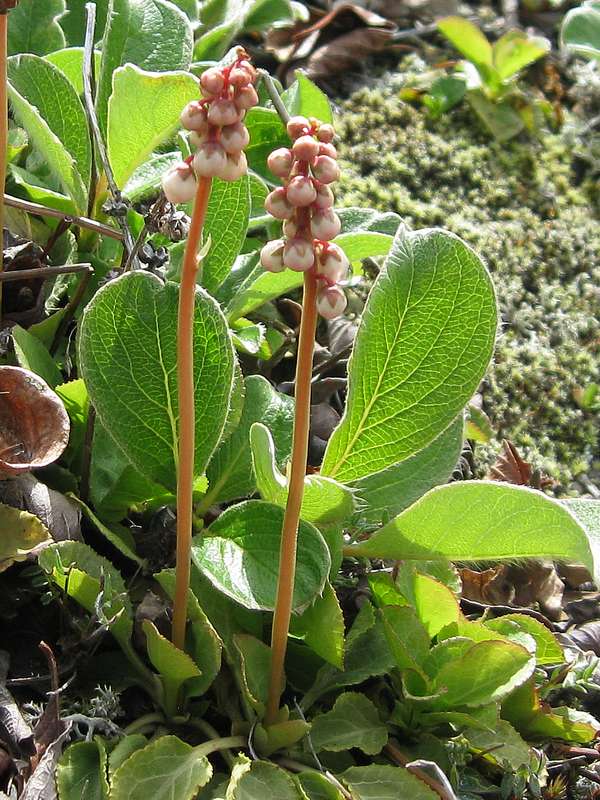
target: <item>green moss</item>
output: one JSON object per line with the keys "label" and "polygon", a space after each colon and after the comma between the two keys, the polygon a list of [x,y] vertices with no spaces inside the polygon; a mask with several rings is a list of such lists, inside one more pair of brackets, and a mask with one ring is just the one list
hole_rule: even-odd
{"label": "green moss", "polygon": [[361,89],[342,105],[341,124],[343,177],[339,196],[343,205],[369,205],[398,212],[413,227],[444,226],[470,243],[486,261],[496,282],[503,323],[494,363],[483,386],[484,408],[490,415],[499,437],[509,438],[568,491],[576,474],[590,470],[598,444],[597,417],[578,408],[572,393],[598,378],[600,355],[600,226],[598,220],[598,193],[592,181],[577,184],[571,150],[560,134],[545,134],[539,141],[531,139],[499,144],[490,139],[466,105],[437,121],[398,99],[398,85],[388,79],[386,88]]}

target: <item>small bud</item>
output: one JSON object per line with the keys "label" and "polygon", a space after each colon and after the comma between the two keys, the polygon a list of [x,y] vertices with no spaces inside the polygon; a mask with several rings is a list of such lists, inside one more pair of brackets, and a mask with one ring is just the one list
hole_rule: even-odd
{"label": "small bud", "polygon": [[220,140],[222,145],[227,153],[234,153],[245,149],[249,143],[250,137],[246,127],[243,123],[239,122],[232,125],[223,127],[221,131],[221,136]]}
{"label": "small bud", "polygon": [[263,268],[271,272],[282,272],[285,268],[283,257],[284,241],[281,239],[268,242],[261,250],[260,255],[260,260]]}
{"label": "small bud", "polygon": [[188,130],[196,131],[200,133],[208,131],[207,111],[205,107],[197,101],[192,101],[186,105],[182,112],[180,117],[181,125]]}
{"label": "small bud", "polygon": [[219,95],[223,91],[225,84],[225,79],[220,68],[214,67],[208,69],[203,72],[200,78],[200,82],[202,89],[210,95],[213,96]]}
{"label": "small bud", "polygon": [[302,238],[294,238],[286,242],[284,249],[283,260],[285,265],[294,271],[303,272],[309,269],[313,266],[315,258],[312,242]]}
{"label": "small bud", "polygon": [[333,239],[338,235],[341,229],[341,222],[337,214],[331,208],[314,212],[311,221],[311,232],[314,238],[326,241]]}
{"label": "small bud", "polygon": [[229,76],[229,83],[233,86],[239,88],[247,86],[253,82],[249,70],[242,68],[239,66],[232,69]]}
{"label": "small bud", "polygon": [[208,132],[203,132],[191,131],[189,137],[189,144],[195,148],[200,148],[205,142],[209,141],[209,136]]}
{"label": "small bud", "polygon": [[250,85],[237,89],[235,95],[235,104],[238,109],[243,110],[247,110],[257,105],[259,101],[258,95],[255,88],[251,85]]}
{"label": "small bud", "polygon": [[322,317],[328,320],[332,320],[340,316],[344,311],[347,305],[347,301],[344,292],[336,285],[331,287],[326,287],[319,291],[317,297],[317,311]]}
{"label": "small bud", "polygon": [[256,69],[250,61],[246,60],[242,60],[238,65],[237,69],[240,69],[245,71],[249,74],[250,78],[250,82],[254,84],[258,76]]}
{"label": "small bud", "polygon": [[345,253],[338,245],[332,244],[328,244],[321,256],[319,260],[319,267],[318,271],[329,280],[335,283],[346,279],[349,267],[349,261]]}
{"label": "small bud", "polygon": [[316,198],[316,190],[311,179],[302,175],[298,175],[291,179],[287,188],[287,199],[293,206],[300,207],[304,207],[312,204]]}
{"label": "small bud", "polygon": [[337,150],[332,144],[328,143],[323,143],[319,145],[319,155],[326,155],[334,159],[337,159]]}
{"label": "small bud", "polygon": [[316,198],[313,204],[319,209],[325,209],[333,207],[334,203],[334,196],[330,187],[325,184],[317,186],[316,193]]}
{"label": "small bud", "polygon": [[222,127],[234,124],[240,120],[240,114],[236,106],[233,101],[225,99],[218,99],[211,104],[208,113],[208,121],[212,124]]}
{"label": "small bud", "polygon": [[282,187],[278,187],[269,194],[265,200],[265,209],[274,217],[282,220],[292,218],[294,211],[294,209],[287,199],[286,190]]}
{"label": "small bud", "polygon": [[291,239],[297,236],[298,230],[298,226],[294,218],[284,220],[283,225],[283,232],[287,239]]}
{"label": "small bud", "polygon": [[193,163],[196,174],[203,177],[219,177],[222,173],[226,166],[227,160],[226,154],[222,146],[217,142],[205,142],[197,151],[194,157]]}
{"label": "small bud", "polygon": [[278,148],[268,156],[267,163],[269,170],[276,176],[280,178],[288,178],[292,166],[293,158],[291,151],[287,148]]}
{"label": "small bud", "polygon": [[228,154],[226,164],[219,177],[226,181],[232,182],[237,180],[247,174],[247,161],[245,153],[243,151],[239,151],[235,154]]}
{"label": "small bud", "polygon": [[287,132],[291,139],[295,140],[301,136],[310,133],[310,126],[307,118],[300,116],[295,116],[290,118],[287,124]]}
{"label": "small bud", "polygon": [[336,161],[329,156],[325,155],[318,156],[312,169],[315,177],[320,181],[327,184],[338,180],[340,175],[340,170]]}
{"label": "small bud", "polygon": [[169,169],[162,177],[162,189],[168,201],[174,204],[187,203],[194,199],[197,185],[193,169],[189,164],[182,162]]}
{"label": "small bud", "polygon": [[319,126],[316,133],[317,137],[320,142],[329,143],[333,141],[335,134],[333,126],[329,124],[325,123]]}
{"label": "small bud", "polygon": [[319,153],[320,146],[313,136],[308,135],[304,135],[295,140],[293,147],[293,153],[296,158],[301,161],[312,161]]}

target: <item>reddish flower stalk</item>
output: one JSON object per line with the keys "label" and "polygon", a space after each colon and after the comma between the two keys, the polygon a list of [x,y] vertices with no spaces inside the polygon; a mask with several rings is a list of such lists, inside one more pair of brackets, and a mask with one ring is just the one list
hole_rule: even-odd
{"label": "reddish flower stalk", "polygon": [[259,102],[255,89],[256,71],[248,61],[246,52],[239,47],[236,58],[229,66],[211,68],[202,74],[200,81],[203,98],[187,105],[180,116],[183,127],[190,131],[190,142],[198,148],[194,156],[173,167],[164,175],[162,185],[165,196],[173,203],[185,203],[194,199],[194,208],[184,256],[180,285],[177,340],[178,396],[179,416],[177,471],[177,536],[176,581],[173,614],[172,641],[179,649],[184,650],[187,615],[187,599],[190,580],[190,566],[192,531],[195,446],[195,413],[193,336],[198,256],[213,177],[233,182],[247,173],[247,165],[244,150],[250,138],[243,122],[246,110]]}
{"label": "reddish flower stalk", "polygon": [[271,670],[265,724],[272,724],[276,721],[283,686],[285,657],[292,609],[296,564],[297,540],[308,455],[312,365],[318,313],[329,320],[339,316],[345,309],[346,297],[336,283],[346,278],[349,264],[346,256],[338,246],[330,242],[340,231],[340,220],[333,210],[334,197],[329,185],[339,177],[336,152],[332,142],[334,132],[332,126],[301,117],[294,117],[288,121],[287,130],[294,143],[291,149],[282,148],[273,152],[268,161],[270,170],[284,181],[284,186],[274,190],[266,199],[265,208],[276,218],[284,220],[283,230],[285,238],[267,243],[261,252],[261,263],[268,271],[279,272],[286,268],[304,272],[304,288],[301,324],[298,344],[295,386],[295,409],[291,463],[287,502],[283,522],[277,592],[271,638]]}

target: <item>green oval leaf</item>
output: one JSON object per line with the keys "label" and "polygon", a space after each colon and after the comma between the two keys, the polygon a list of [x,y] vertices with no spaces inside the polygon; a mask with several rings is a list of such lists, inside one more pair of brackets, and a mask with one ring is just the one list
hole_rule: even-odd
{"label": "green oval leaf", "polygon": [[[176,490],[176,472],[178,437],[178,408],[176,370],[176,346],[178,287],[173,283],[165,283],[148,273],[131,272],[105,285],[88,305],[82,318],[79,342],[79,364],[91,398],[101,422],[136,469],[148,479],[172,491]],[[197,288],[194,325],[194,376],[196,407],[196,437],[195,476],[201,475],[221,436],[228,411],[234,372],[234,355],[225,320],[215,301],[201,289]]]}
{"label": "green oval leaf", "polygon": [[65,38],[62,30],[57,19],[65,12],[65,0],[46,0],[42,3],[37,0],[20,0],[19,4],[10,12],[10,21],[8,27],[8,51],[10,55],[22,53],[34,53],[38,55],[42,55],[65,46]]}
{"label": "green oval leaf", "polygon": [[355,692],[346,692],[338,696],[332,710],[313,718],[310,736],[312,744],[316,751],[325,750],[336,752],[357,748],[369,755],[376,755],[383,749],[388,739],[387,727],[381,720],[377,708],[365,695]]}
{"label": "green oval leaf", "polygon": [[107,144],[109,158],[117,185],[122,189],[137,167],[149,157],[155,148],[173,134],[179,124],[181,109],[189,102],[198,96],[198,81],[187,72],[148,72],[131,64],[115,69],[113,76],[113,91],[108,104],[108,121]]}
{"label": "green oval leaf", "polygon": [[399,231],[386,262],[371,291],[357,334],[349,367],[349,392],[344,416],[330,439],[321,472],[343,482],[359,479],[409,457],[425,447],[450,425],[475,391],[490,361],[496,332],[497,318],[495,296],[489,275],[479,257],[457,237],[447,232],[433,229],[409,233]]}
{"label": "green oval leaf", "polygon": [[454,561],[514,560],[544,558],[582,563],[593,571],[593,560],[587,536],[575,518],[558,502],[533,489],[497,482],[467,481],[434,488],[369,539],[346,549],[350,553],[370,557],[400,559],[448,559]]}
{"label": "green oval leaf", "polygon": [[[102,52],[102,68],[99,76],[96,102],[100,128],[105,134],[107,127],[107,111],[109,98],[112,92],[113,75],[119,66],[129,63],[148,71],[165,72],[176,70],[188,70],[191,62],[193,33],[189,19],[177,6],[167,0],[111,0],[108,13],[106,27],[100,48]],[[144,106],[142,110],[148,112],[148,108]]]}
{"label": "green oval leaf", "polygon": [[[194,563],[219,590],[246,608],[258,610],[274,610],[279,565],[281,533],[284,511],[280,507],[260,501],[247,501],[228,509],[210,526],[205,534],[194,538],[192,553]],[[323,589],[329,572],[330,558],[327,546],[320,532],[311,524],[301,521],[299,526],[297,558],[293,605],[294,610],[304,609]]]}
{"label": "green oval leaf", "polygon": [[199,789],[209,781],[212,774],[212,767],[206,757],[199,755],[194,748],[174,736],[162,736],[143,748],[135,751],[115,772],[112,779],[111,800],[165,800],[193,800]]}

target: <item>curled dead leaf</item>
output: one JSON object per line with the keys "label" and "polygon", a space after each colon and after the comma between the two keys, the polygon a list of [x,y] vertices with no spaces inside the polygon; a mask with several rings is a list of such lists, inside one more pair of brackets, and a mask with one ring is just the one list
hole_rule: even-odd
{"label": "curled dead leaf", "polygon": [[38,546],[50,540],[49,532],[36,515],[0,503],[0,573],[16,562],[24,560]]}
{"label": "curled dead leaf", "polygon": [[61,400],[40,377],[26,369],[10,366],[0,366],[0,473],[16,474],[45,466],[55,461],[62,453],[68,444],[70,425],[68,415]]}
{"label": "curled dead leaf", "polygon": [[491,480],[504,481],[512,484],[530,486],[537,489],[555,486],[555,482],[552,478],[533,468],[531,464],[523,459],[512,442],[508,440],[503,440],[502,451],[490,469],[487,477]]}

